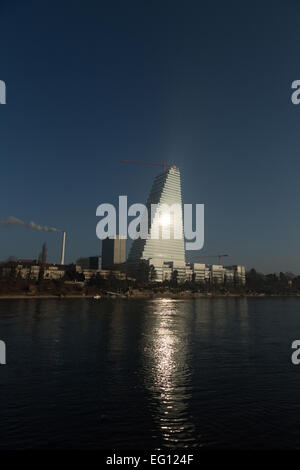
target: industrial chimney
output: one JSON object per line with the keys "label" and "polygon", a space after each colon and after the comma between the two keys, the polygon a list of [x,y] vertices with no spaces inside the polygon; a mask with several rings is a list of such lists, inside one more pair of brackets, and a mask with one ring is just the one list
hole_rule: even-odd
{"label": "industrial chimney", "polygon": [[44,265],[46,264],[47,256],[47,246],[45,242],[42,247],[41,258],[41,264]]}
{"label": "industrial chimney", "polygon": [[62,232],[62,244],[61,259],[61,263],[59,264],[64,265],[65,253],[65,248],[66,236],[66,232],[64,232],[66,231]]}

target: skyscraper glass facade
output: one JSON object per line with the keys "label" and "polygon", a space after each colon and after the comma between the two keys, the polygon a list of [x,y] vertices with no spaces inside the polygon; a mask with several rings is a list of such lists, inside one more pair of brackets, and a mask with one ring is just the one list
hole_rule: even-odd
{"label": "skyscraper glass facade", "polygon": [[[148,235],[147,239],[143,239],[139,238],[133,241],[129,256],[129,261],[134,261],[154,259],[160,259],[166,261],[182,262],[185,263],[185,253],[183,229],[182,197],[180,171],[176,166],[172,166],[168,169],[155,177],[146,205],[148,212]],[[158,205],[153,211],[152,205]]]}

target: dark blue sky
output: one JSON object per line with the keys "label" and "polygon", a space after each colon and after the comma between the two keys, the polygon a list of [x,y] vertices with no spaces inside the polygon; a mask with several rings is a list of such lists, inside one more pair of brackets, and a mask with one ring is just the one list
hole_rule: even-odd
{"label": "dark blue sky", "polygon": [[[300,78],[299,48],[300,36],[300,5],[297,1],[277,2],[121,1],[0,1],[0,78],[7,84],[7,105],[0,107],[1,180],[0,191],[1,204],[0,219],[12,215],[25,220],[58,227],[68,231],[67,261],[99,252],[100,243],[95,234],[97,206],[103,202],[116,202],[118,194],[127,194],[130,202],[145,202],[157,168],[121,164],[120,159],[129,159],[175,162],[182,171],[184,203],[205,203],[205,253],[226,252],[232,254],[227,263],[238,263],[264,271],[291,270],[300,274],[299,172],[300,168],[300,108],[291,104],[291,81]],[[11,227],[0,229],[0,260],[12,255],[22,258],[35,258],[45,240],[48,245],[50,262],[59,260],[59,235]]]}

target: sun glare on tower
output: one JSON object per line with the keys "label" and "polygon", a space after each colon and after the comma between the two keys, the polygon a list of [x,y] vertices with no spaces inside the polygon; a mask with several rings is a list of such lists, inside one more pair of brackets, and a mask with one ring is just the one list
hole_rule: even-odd
{"label": "sun glare on tower", "polygon": [[166,227],[170,225],[171,219],[170,220],[170,215],[169,213],[165,213],[161,215],[160,220],[160,224],[162,227]]}

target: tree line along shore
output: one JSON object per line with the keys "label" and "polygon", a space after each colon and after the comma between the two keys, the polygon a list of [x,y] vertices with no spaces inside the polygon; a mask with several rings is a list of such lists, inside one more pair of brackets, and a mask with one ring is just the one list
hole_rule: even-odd
{"label": "tree line along shore", "polygon": [[161,283],[154,282],[144,273],[136,279],[117,279],[112,271],[106,279],[99,274],[91,277],[86,283],[74,270],[67,271],[63,279],[51,280],[40,279],[33,281],[11,276],[0,278],[0,298],[91,298],[95,296],[106,297],[139,298],[145,297],[150,298],[162,297],[167,298],[208,297],[226,297],[249,296],[253,297],[276,296],[300,296],[300,276],[285,273],[273,274],[266,274],[258,273],[254,268],[247,272],[245,285],[233,284],[200,283],[193,280],[179,283],[176,277]]}

